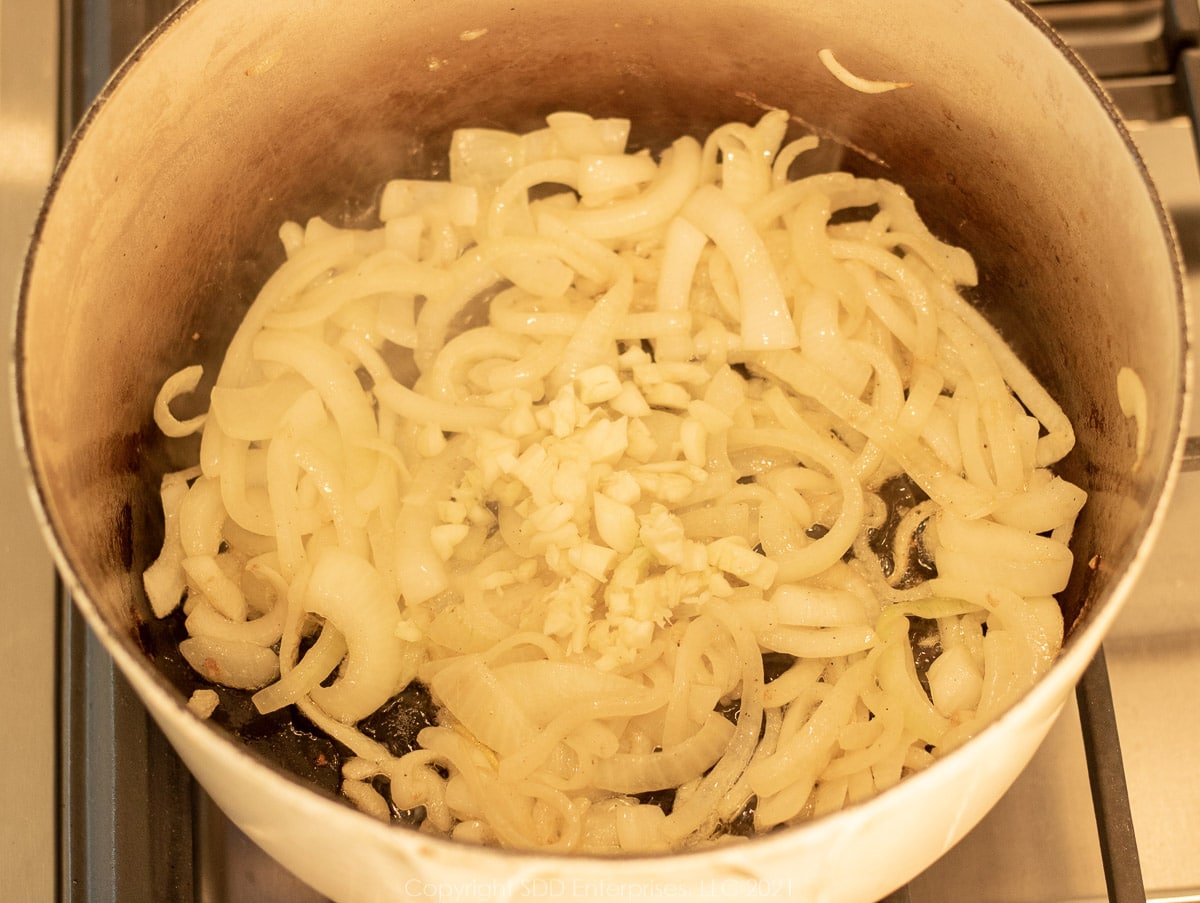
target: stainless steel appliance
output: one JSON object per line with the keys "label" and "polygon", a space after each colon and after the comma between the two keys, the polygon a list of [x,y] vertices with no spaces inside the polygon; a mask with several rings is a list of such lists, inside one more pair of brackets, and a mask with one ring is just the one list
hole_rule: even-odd
{"label": "stainless steel appliance", "polygon": [[[0,784],[5,817],[0,876],[16,899],[222,903],[321,900],[276,866],[224,819],[190,777],[56,586],[26,505],[21,476],[6,457],[3,470],[4,584],[3,691],[0,713],[14,729],[8,773]],[[1037,758],[992,814],[952,852],[894,896],[892,900],[1057,903],[1109,900],[1200,901],[1200,771],[1193,766],[1200,739],[1200,618],[1196,586],[1200,571],[1192,540],[1200,521],[1200,475],[1183,474],[1157,551],[1104,649]],[[14,285],[38,190],[56,149],[114,67],[174,5],[166,0],[65,0],[57,11],[36,0],[0,0],[0,118],[3,122],[3,283]],[[1036,5],[1106,83],[1127,118],[1176,225],[1196,296],[1200,294],[1200,190],[1195,131],[1200,93],[1200,8],[1195,0],[1069,0]],[[1187,467],[1200,467],[1200,419],[1190,425],[1198,455]]]}

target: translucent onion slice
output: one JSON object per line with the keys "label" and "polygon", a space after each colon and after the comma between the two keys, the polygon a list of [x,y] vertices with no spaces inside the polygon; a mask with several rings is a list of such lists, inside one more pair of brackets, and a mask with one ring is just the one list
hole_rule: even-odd
{"label": "translucent onion slice", "polygon": [[734,731],[734,724],[716,712],[710,714],[697,733],[668,750],[643,754],[620,753],[598,762],[593,773],[593,784],[600,788],[623,794],[634,794],[678,786],[703,774],[720,758]]}
{"label": "translucent onion slice", "polygon": [[464,728],[485,745],[503,755],[513,753],[531,743],[537,732],[536,726],[509,691],[479,656],[468,655],[441,669],[429,680],[429,687],[434,699],[450,713]]}
{"label": "translucent onion slice", "polygon": [[831,74],[846,86],[861,93],[870,94],[884,93],[901,88],[910,87],[912,83],[889,80],[872,80],[864,78],[851,72],[836,59],[832,50],[828,48],[822,48],[818,53],[818,58]]}
{"label": "translucent onion slice", "polygon": [[637,681],[614,673],[601,671],[587,664],[541,660],[529,662],[519,662],[500,666],[495,669],[496,680],[518,703],[533,723],[545,726],[564,712],[588,702],[635,697],[645,692],[645,686]]}
{"label": "translucent onion slice", "polygon": [[279,673],[279,657],[270,649],[249,642],[211,637],[190,637],[180,642],[180,652],[195,671],[212,682],[238,689],[254,690],[269,684],[277,678]]}
{"label": "translucent onion slice", "polygon": [[208,414],[200,414],[181,422],[170,410],[170,403],[177,397],[188,394],[195,390],[203,376],[203,366],[193,365],[182,369],[168,378],[163,384],[156,397],[153,410],[155,423],[163,434],[170,437],[181,437],[191,435],[203,427]]}
{"label": "translucent onion slice", "polygon": [[278,710],[299,700],[328,676],[345,656],[347,651],[345,640],[339,630],[327,628],[323,630],[301,660],[278,681],[260,690],[251,698],[257,709],[264,714]]}
{"label": "translucent onion slice", "polygon": [[940,578],[1003,586],[1022,596],[1054,595],[1066,587],[1074,557],[1066,544],[989,520],[968,520],[942,510],[936,517],[938,543],[933,553]]}
{"label": "translucent onion slice", "polygon": [[331,716],[345,723],[354,722],[370,714],[414,678],[420,659],[420,646],[398,638],[399,608],[376,569],[358,556],[337,548],[325,549],[315,563],[304,594],[304,609],[335,624],[346,639],[348,652],[342,672],[332,685],[314,687],[310,693],[311,699]]}

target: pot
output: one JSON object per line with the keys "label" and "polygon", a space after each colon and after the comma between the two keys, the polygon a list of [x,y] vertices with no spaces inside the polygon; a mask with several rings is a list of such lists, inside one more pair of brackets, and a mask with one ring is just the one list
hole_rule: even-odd
{"label": "pot", "polygon": [[[1127,133],[1097,83],[1030,10],[1009,0],[841,0],[644,0],[384,2],[186,1],[119,69],[68,144],[40,215],[21,289],[15,341],[17,407],[34,500],[50,547],[79,608],[198,780],[244,833],[314,888],[339,901],[382,901],[434,896],[509,897],[622,893],[747,897],[777,892],[826,903],[875,900],[913,877],[962,837],[1002,795],[1036,750],[1114,618],[1148,553],[1178,466],[1189,379],[1181,269],[1167,219]],[[1061,602],[1069,629],[1062,656],[1045,678],[998,721],[939,762],[865,804],[745,843],[686,854],[618,858],[554,857],[467,846],[383,825],[305,786],[185,708],[186,697],[157,667],[142,641],[148,613],[139,577],[156,552],[161,528],[158,475],[180,465],[178,449],[158,438],[150,413],[161,380],[185,363],[216,361],[261,282],[280,261],[276,231],[281,221],[319,214],[343,223],[368,217],[384,180],[435,173],[453,129],[464,124],[528,130],[558,108],[632,118],[634,144],[659,147],[680,133],[702,134],[728,120],[754,120],[768,107],[784,107],[828,139],[830,163],[904,184],[936,234],[973,252],[982,275],[977,303],[1068,412],[1079,442],[1059,471],[1091,494],[1073,538],[1077,562]],[[833,78],[817,56],[828,47],[851,72],[913,84],[885,94],[859,94]],[[1139,375],[1148,403],[1136,419],[1124,416],[1116,375],[1125,366]]]}

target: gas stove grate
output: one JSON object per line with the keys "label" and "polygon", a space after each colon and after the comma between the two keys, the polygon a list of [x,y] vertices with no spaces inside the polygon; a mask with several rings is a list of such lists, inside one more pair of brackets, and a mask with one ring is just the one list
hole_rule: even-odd
{"label": "gas stove grate", "polygon": [[[153,900],[157,903],[239,903],[243,899],[287,899],[296,903],[324,903],[322,899],[285,874],[227,823],[196,784],[72,605],[66,590],[59,586],[59,851],[58,899],[63,903],[123,903],[130,900]],[[1200,11],[1197,0],[1063,0],[1032,3],[1101,79],[1126,118],[1158,121],[1184,115],[1195,124],[1200,116]],[[1079,683],[1076,693],[1109,901],[1119,903],[1146,901],[1105,657],[1102,649]],[[172,0],[65,0],[63,5],[61,131],[64,141],[116,64],[176,5]],[[231,879],[231,850],[242,869],[261,869],[268,877]],[[910,889],[903,886],[880,903],[911,903]],[[1184,467],[1200,470],[1200,445],[1196,445]],[[244,887],[250,896],[230,895],[229,887]]]}

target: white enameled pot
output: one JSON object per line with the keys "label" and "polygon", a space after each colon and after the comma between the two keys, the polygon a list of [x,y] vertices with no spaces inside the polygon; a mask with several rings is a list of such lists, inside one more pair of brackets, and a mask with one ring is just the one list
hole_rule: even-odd
{"label": "white enameled pot", "polygon": [[[618,895],[739,898],[775,893],[823,903],[868,903],[904,883],[946,851],[988,811],[1031,758],[1117,613],[1148,551],[1174,478],[1188,393],[1187,334],[1179,262],[1167,220],[1128,135],[1095,82],[1028,8],[1006,0],[534,0],[198,0],[184,3],[118,71],[67,146],[33,238],[15,326],[15,381],[20,432],[46,537],[79,608],[200,782],[236,824],[295,874],[338,901]],[[153,397],[163,378],[184,363],[217,359],[257,285],[275,264],[278,223],[321,213],[343,221],[368,212],[384,179],[429,173],[457,125],[529,128],[558,108],[631,117],[635,143],[651,146],[734,119],[753,120],[767,107],[783,107],[830,139],[830,162],[904,183],[937,233],[973,252],[983,275],[979,303],[1072,416],[1080,443],[1061,469],[1091,495],[1075,536],[1077,564],[1062,603],[1071,627],[1062,658],[1043,681],[999,721],[928,770],[842,813],[745,843],[680,855],[604,859],[521,854],[458,844],[383,825],[305,787],[190,712],[141,647],[137,623],[147,615],[139,575],[155,552],[158,475],[173,462],[150,419]],[[1115,374],[1133,367],[1147,390],[1145,447],[1135,469],[1137,426],[1120,412]],[[858,94],[832,78],[817,56],[827,46],[851,72],[913,85],[887,94]]]}

